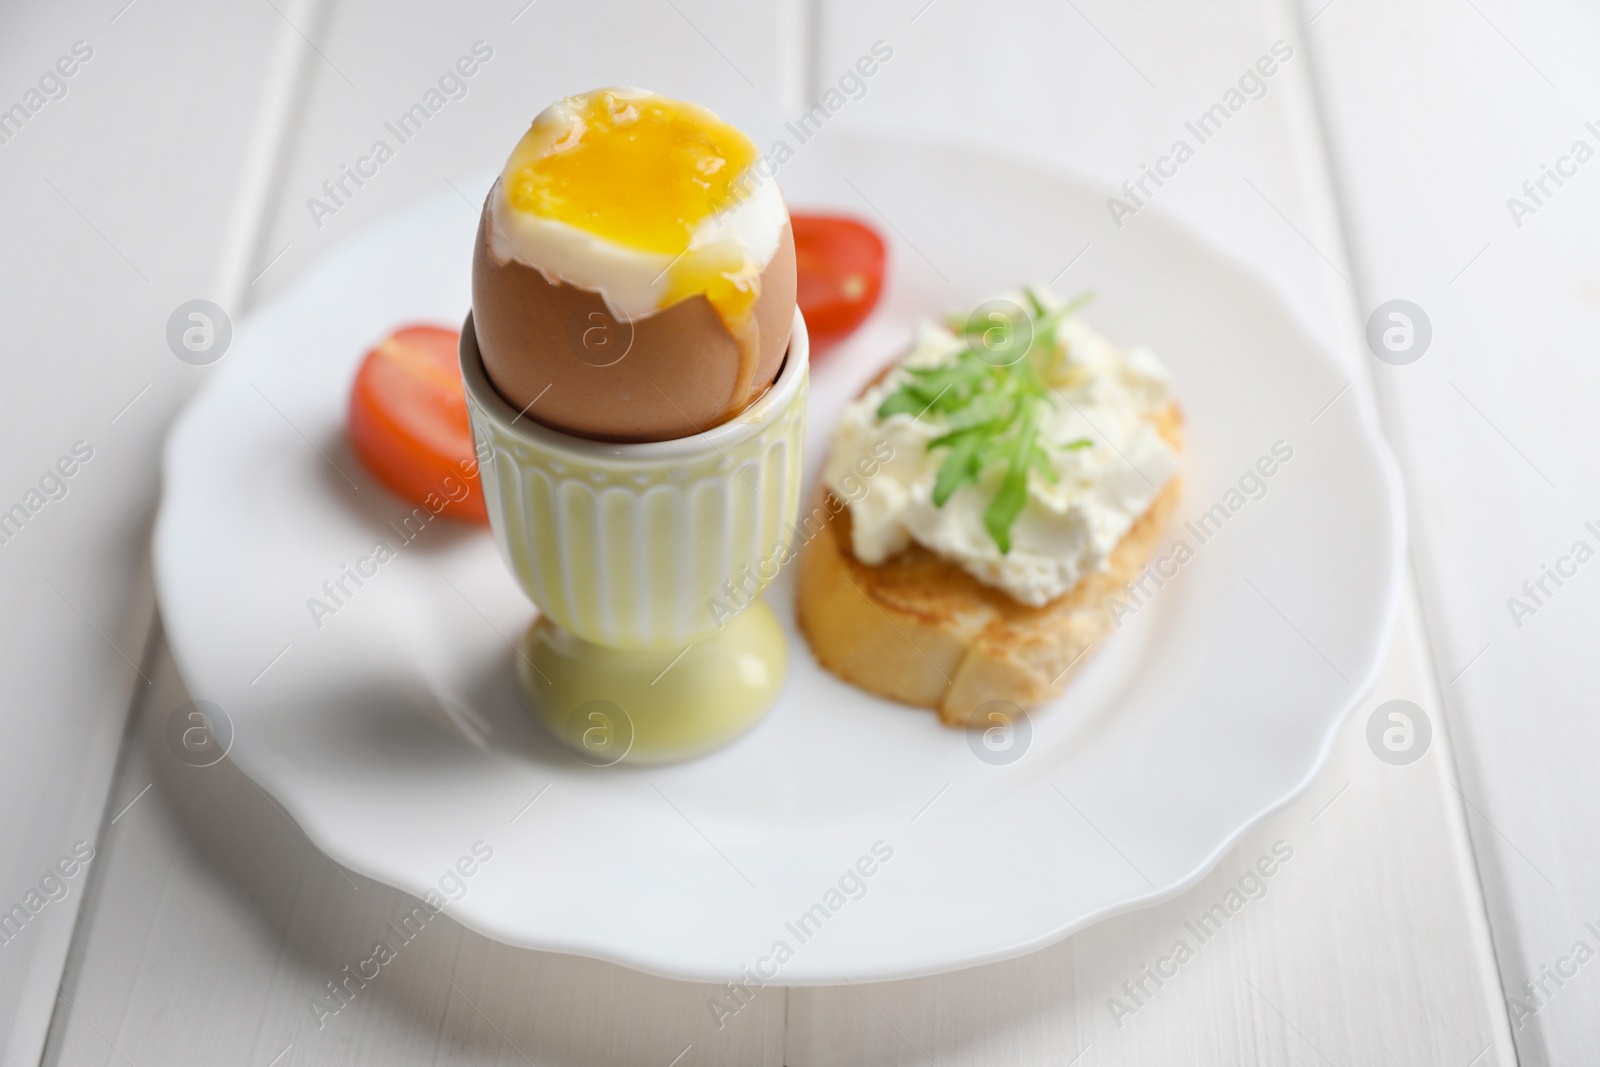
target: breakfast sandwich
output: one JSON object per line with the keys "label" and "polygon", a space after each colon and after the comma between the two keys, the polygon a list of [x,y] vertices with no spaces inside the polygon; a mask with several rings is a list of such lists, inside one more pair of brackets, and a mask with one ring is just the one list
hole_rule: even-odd
{"label": "breakfast sandwich", "polygon": [[1166,370],[1146,348],[1119,349],[1075,314],[1079,303],[1064,303],[1040,288],[985,302],[965,321],[922,325],[909,352],[844,410],[836,427],[814,515],[829,521],[807,525],[798,578],[798,621],[821,665],[853,684],[894,700],[935,709],[948,726],[979,725],[977,709],[997,699],[1026,708],[1051,699],[1114,621],[1104,602],[1142,571],[1179,499],[1182,417]]}

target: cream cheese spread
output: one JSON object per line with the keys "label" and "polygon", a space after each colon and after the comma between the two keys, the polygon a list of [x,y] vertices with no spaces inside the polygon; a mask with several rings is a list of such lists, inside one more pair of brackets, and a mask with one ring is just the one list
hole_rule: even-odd
{"label": "cream cheese spread", "polygon": [[[1037,469],[1028,472],[1026,501],[1011,530],[1011,549],[1003,553],[982,519],[1003,478],[1003,469],[985,469],[976,484],[963,485],[939,507],[933,500],[934,483],[948,449],[927,446],[948,429],[946,417],[932,411],[878,417],[879,408],[906,380],[906,368],[934,366],[955,359],[968,343],[951,330],[932,322],[920,325],[911,351],[894,370],[843,411],[823,475],[824,484],[851,509],[853,554],[865,564],[878,565],[916,542],[1026,605],[1042,605],[1070,591],[1091,571],[1106,568],[1112,551],[1179,469],[1179,457],[1158,431],[1154,419],[1170,402],[1170,378],[1165,368],[1147,348],[1119,349],[1076,316],[1067,316],[1054,330],[1054,354],[1038,360],[1049,396],[1040,421],[1040,436],[1054,481]],[[857,461],[893,450],[861,492]],[[1053,297],[1032,290],[1047,312],[1060,306]],[[1022,305],[1025,295],[1003,297]]]}

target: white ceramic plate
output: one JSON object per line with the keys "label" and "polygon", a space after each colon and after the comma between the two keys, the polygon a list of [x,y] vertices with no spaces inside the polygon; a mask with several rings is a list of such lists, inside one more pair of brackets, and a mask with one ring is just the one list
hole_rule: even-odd
{"label": "white ceramic plate", "polygon": [[[791,637],[792,668],[778,705],[750,734],[714,756],[667,768],[588,767],[541,734],[519,705],[510,644],[534,615],[483,530],[436,519],[404,547],[392,526],[411,510],[369,477],[343,441],[346,393],[362,351],[395,326],[420,319],[458,325],[467,309],[475,211],[449,189],[343,244],[238,327],[231,351],[170,434],[154,555],[167,634],[193,697],[221,705],[235,726],[231,757],[279,800],[317,844],[349,868],[417,894],[449,889],[457,921],[507,943],[603,958],[669,977],[723,981],[750,967],[784,985],[911,977],[1024,954],[1108,914],[1171,895],[1199,878],[1250,825],[1294,796],[1320,767],[1340,719],[1372,681],[1397,603],[1403,535],[1397,479],[1364,390],[1348,380],[1268,284],[1152,209],[1116,232],[1094,185],[1035,164],[884,135],[853,140],[840,132],[808,146],[780,175],[792,202],[885,211],[893,240],[890,288],[881,311],[857,337],[814,361],[808,462],[814,476],[837,407],[905,343],[913,318],[971,304],[1024,280],[1051,279],[1086,246],[1057,287],[1098,291],[1089,319],[1121,343],[1148,342],[1172,369],[1189,422],[1186,495],[1170,537],[1187,539],[1195,555],[1088,660],[1063,700],[1034,714],[1026,750],[1011,763],[980,760],[967,734],[940,727],[931,713],[878,700],[821,672],[793,627],[791,575],[768,595]],[[1294,455],[1203,544],[1183,527],[1225,495],[1279,441]],[[381,538],[399,551],[318,627],[306,603]],[[458,883],[446,873],[480,841],[493,855]]]}

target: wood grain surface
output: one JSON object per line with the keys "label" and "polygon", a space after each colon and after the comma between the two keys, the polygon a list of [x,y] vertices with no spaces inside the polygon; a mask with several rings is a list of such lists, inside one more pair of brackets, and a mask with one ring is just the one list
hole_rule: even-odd
{"label": "wood grain surface", "polygon": [[[20,899],[79,840],[98,850],[64,897],[0,950],[0,1063],[47,1064],[646,1063],[1432,1064],[1583,1063],[1600,1054],[1600,986],[1587,970],[1527,995],[1599,918],[1593,757],[1600,744],[1586,684],[1597,602],[1585,569],[1547,590],[1519,628],[1505,604],[1597,523],[1582,341],[1600,296],[1593,260],[1597,163],[1577,170],[1516,226],[1504,202],[1597,125],[1594,15],[1557,4],[1351,0],[1217,4],[927,0],[890,3],[516,0],[449,6],[352,0],[205,7],[173,0],[118,1],[91,11],[8,12],[0,47],[15,98],[78,39],[96,54],[0,153],[11,224],[0,262],[15,319],[0,452],[0,506],[9,506],[80,438],[96,449],[69,486],[0,551],[9,744],[0,749],[0,908]],[[1307,793],[1250,833],[1198,887],[1165,904],[1111,919],[1026,958],[913,982],[768,992],[720,1031],[705,1004],[712,990],[581,959],[508,949],[441,919],[332,1016],[311,1006],[412,902],[332,864],[231,764],[190,768],[165,748],[164,718],[187,697],[151,623],[144,558],[162,428],[205,371],[177,361],[164,341],[166,318],[181,301],[206,296],[240,317],[341,236],[457,176],[486,172],[545,101],[578,88],[621,81],[699,100],[735,119],[799,111],[876,39],[892,43],[896,58],[837,122],[907,128],[1047,158],[1119,185],[1156,157],[1278,40],[1295,54],[1153,201],[1265,273],[1348,364],[1353,389],[1375,389],[1407,477],[1419,598],[1409,601],[1382,680],[1347,723],[1329,765]],[[496,50],[472,85],[332,216],[315,217],[306,203],[459,54],[481,39]],[[1396,297],[1424,307],[1435,331],[1430,353],[1407,368],[1377,363],[1361,335],[1368,313]],[[1416,701],[1434,725],[1428,754],[1406,767],[1379,761],[1365,740],[1368,713],[1392,697]],[[1190,927],[1233,890],[1249,901],[1203,941]],[[1159,986],[1148,973],[1182,940],[1194,951]]]}

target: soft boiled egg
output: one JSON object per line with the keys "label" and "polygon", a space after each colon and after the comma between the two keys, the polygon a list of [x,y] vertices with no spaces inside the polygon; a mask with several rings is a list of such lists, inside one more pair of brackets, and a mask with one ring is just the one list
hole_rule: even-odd
{"label": "soft boiled egg", "polygon": [[632,88],[609,88],[563,99],[540,114],[515,148],[486,203],[478,231],[473,274],[474,323],[487,374],[504,397],[528,417],[573,435],[616,441],[668,440],[701,432],[734,416],[764,392],[778,373],[789,343],[796,297],[795,253],[788,212],[780,191],[758,165],[759,153],[749,138],[702,107]]}

